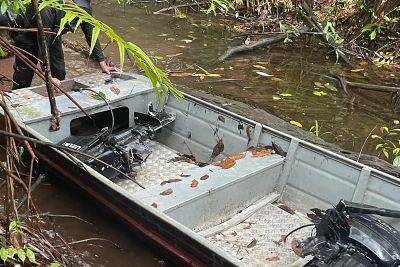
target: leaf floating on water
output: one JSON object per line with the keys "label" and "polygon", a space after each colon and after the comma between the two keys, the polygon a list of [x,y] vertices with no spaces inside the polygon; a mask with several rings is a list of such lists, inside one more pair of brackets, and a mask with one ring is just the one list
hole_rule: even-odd
{"label": "leaf floating on water", "polygon": [[281,82],[283,81],[283,79],[276,77],[272,77],[271,79],[272,81]]}
{"label": "leaf floating on water", "polygon": [[114,94],[119,95],[121,90],[119,88],[115,87],[111,87],[110,89]]}
{"label": "leaf floating on water", "polygon": [[293,95],[289,93],[280,93],[279,95],[283,97],[292,97]]}
{"label": "leaf floating on water", "polygon": [[184,53],[178,53],[174,54],[166,55],[167,58],[171,58],[179,56],[183,54]]}
{"label": "leaf floating on water", "polygon": [[173,191],[170,187],[169,189],[165,190],[164,191],[159,194],[161,195],[165,195],[163,196],[168,195],[169,195],[173,193]]}
{"label": "leaf floating on water", "polygon": [[201,180],[207,180],[209,177],[209,175],[205,174],[207,175],[203,175],[200,179]]}
{"label": "leaf floating on water", "polygon": [[176,71],[172,71],[174,72],[169,72],[168,75],[172,77],[186,77],[191,76],[194,74],[192,73],[184,72]]}
{"label": "leaf floating on water", "polygon": [[187,39],[182,39],[181,41],[185,43],[189,43],[193,42],[193,40]]}
{"label": "leaf floating on water", "polygon": [[181,48],[187,48],[187,46],[183,45],[176,45],[176,47]]}
{"label": "leaf floating on water", "polygon": [[266,69],[267,68],[261,65],[253,65],[254,68],[262,69]]}
{"label": "leaf floating on water", "polygon": [[357,69],[352,69],[351,72],[359,72],[364,71],[364,68],[361,68]]}
{"label": "leaf floating on water", "polygon": [[197,187],[199,183],[196,179],[193,179],[190,186],[193,188]]}
{"label": "leaf floating on water", "polygon": [[314,92],[313,90],[313,94],[317,96],[323,96],[327,95],[327,93],[323,91],[319,91],[315,90]]}
{"label": "leaf floating on water", "polygon": [[239,160],[245,158],[246,154],[244,153],[237,153],[239,154],[235,154],[228,157],[231,158],[235,160]]}
{"label": "leaf floating on water", "polygon": [[315,84],[314,85],[317,87],[323,88],[324,87],[322,83],[317,81],[313,83]]}
{"label": "leaf floating on water", "polygon": [[257,241],[258,240],[254,239],[245,247],[250,248],[254,247],[257,243]]}
{"label": "leaf floating on water", "polygon": [[291,124],[301,128],[302,126],[303,125],[299,122],[292,120],[291,119],[290,124]]}
{"label": "leaf floating on water", "polygon": [[332,91],[337,92],[338,91],[337,88],[329,83],[325,83],[324,86],[328,89]]}
{"label": "leaf floating on water", "polygon": [[164,37],[170,35],[166,33],[162,33],[157,36]]}
{"label": "leaf floating on water", "polygon": [[278,96],[275,96],[275,95],[271,98],[274,100],[281,100],[282,98]]}
{"label": "leaf floating on water", "polygon": [[269,256],[265,258],[267,259],[265,260],[270,261],[279,261],[280,260],[279,256]]}
{"label": "leaf floating on water", "polygon": [[258,71],[255,73],[257,74],[264,77],[271,77],[275,75],[271,75],[264,72]]}
{"label": "leaf floating on water", "polygon": [[154,201],[151,205],[152,207],[157,208],[158,206]]}
{"label": "leaf floating on water", "polygon": [[227,157],[227,158],[221,161],[221,167],[224,169],[228,169],[232,167],[236,164],[236,161],[233,159],[229,157]]}

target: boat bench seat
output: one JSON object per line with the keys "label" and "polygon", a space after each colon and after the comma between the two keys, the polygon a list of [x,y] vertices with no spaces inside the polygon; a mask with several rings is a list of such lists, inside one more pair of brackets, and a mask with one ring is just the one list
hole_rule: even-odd
{"label": "boat bench seat", "polygon": [[[284,162],[284,157],[274,154],[263,157],[252,157],[251,152],[246,152],[246,157],[236,161],[235,165],[228,169],[210,165],[200,168],[189,169],[186,173],[188,177],[179,177],[182,181],[160,185],[155,185],[134,193],[134,196],[146,204],[151,205],[188,227],[195,230],[201,230],[220,223],[224,221],[262,197],[273,192]],[[208,178],[204,179],[205,174]]]}

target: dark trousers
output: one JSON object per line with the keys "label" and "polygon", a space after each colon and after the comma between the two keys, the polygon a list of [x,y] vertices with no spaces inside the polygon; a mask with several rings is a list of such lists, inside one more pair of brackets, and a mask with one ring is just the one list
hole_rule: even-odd
{"label": "dark trousers", "polygon": [[[51,76],[60,80],[64,80],[66,75],[65,69],[64,54],[62,49],[62,45],[61,36],[53,40],[49,48],[49,56],[50,62]],[[27,87],[31,86],[32,80],[35,73],[27,66],[17,56],[13,67],[14,71],[13,79],[16,84],[13,85],[13,89],[18,89]],[[20,43],[16,42],[16,46],[28,52],[33,55],[37,58],[39,57],[39,50],[37,41],[29,43]],[[28,58],[31,59],[34,64],[37,65],[37,60],[27,55]]]}

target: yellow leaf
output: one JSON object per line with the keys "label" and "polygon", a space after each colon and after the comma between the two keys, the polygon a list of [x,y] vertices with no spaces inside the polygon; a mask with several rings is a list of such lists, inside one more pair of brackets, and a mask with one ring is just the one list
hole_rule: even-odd
{"label": "yellow leaf", "polygon": [[206,75],[208,76],[206,77],[221,77],[221,75],[220,74],[216,74],[210,73]]}
{"label": "yellow leaf", "polygon": [[259,65],[253,65],[254,68],[262,69],[266,69],[266,67]]}
{"label": "yellow leaf", "polygon": [[314,82],[314,85],[318,87],[323,88],[324,87],[322,83],[317,81],[318,82]]}
{"label": "yellow leaf", "polygon": [[291,124],[301,128],[302,126],[303,125],[299,122],[292,120],[291,119],[290,124]]}

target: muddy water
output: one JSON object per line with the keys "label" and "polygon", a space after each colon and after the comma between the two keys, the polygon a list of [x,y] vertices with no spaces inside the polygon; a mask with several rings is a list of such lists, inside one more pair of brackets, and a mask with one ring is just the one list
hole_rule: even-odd
{"label": "muddy water", "polygon": [[[179,86],[204,90],[262,108],[288,121],[293,120],[301,123],[307,131],[316,121],[322,126],[320,134],[325,139],[348,149],[358,151],[371,129],[376,125],[386,125],[399,116],[390,109],[389,95],[383,93],[365,92],[355,89],[350,91],[350,96],[327,89],[314,88],[314,82],[327,83],[320,75],[328,75],[332,72],[345,75],[350,79],[361,82],[367,82],[363,72],[351,72],[349,68],[335,63],[334,55],[327,56],[329,51],[313,41],[304,40],[285,46],[275,46],[263,49],[247,54],[235,56],[222,63],[215,60],[230,45],[240,43],[240,39],[234,38],[225,30],[227,22],[220,18],[189,14],[186,20],[163,15],[153,15],[151,11],[162,7],[130,6],[124,9],[113,2],[96,0],[94,4],[94,15],[111,26],[115,31],[126,39],[137,44],[153,57],[157,65],[162,69],[171,72],[171,79]],[[69,214],[81,217],[94,225],[88,225],[77,220],[56,218],[61,230],[68,238],[77,240],[93,237],[105,238],[117,244],[119,248],[107,242],[94,242],[76,247],[82,250],[86,260],[94,266],[161,266],[156,254],[132,237],[106,214],[89,202],[82,196],[70,191],[57,183],[39,186],[35,194],[43,211],[49,211],[56,214]],[[66,49],[66,61],[69,78],[98,70],[96,64],[69,49]],[[106,49],[106,53],[114,62],[118,62],[118,49],[112,44]],[[221,77],[193,77],[189,74],[205,74],[204,70]],[[84,45],[83,37],[78,34],[69,34],[64,38],[82,41]],[[126,70],[137,70],[127,59]],[[372,70],[366,70],[372,81],[377,79]],[[317,97],[313,91],[324,91],[326,95]],[[373,145],[367,145],[366,151],[373,152]],[[267,73],[268,77],[258,75],[256,71]],[[102,39],[103,48],[107,42]]]}
{"label": "muddy water", "polygon": [[[380,83],[373,69],[363,66],[357,66],[356,69],[365,68],[360,72],[353,72],[344,66],[335,63],[335,56],[315,40],[302,40],[286,46],[275,46],[250,53],[235,56],[221,63],[217,61],[218,56],[225,51],[227,46],[237,44],[243,41],[239,38],[234,38],[225,28],[235,26],[222,18],[208,17],[204,15],[194,15],[189,13],[185,20],[164,15],[155,15],[151,12],[162,7],[129,6],[125,9],[111,2],[97,0],[94,6],[94,14],[109,25],[124,38],[137,44],[153,57],[158,66],[166,71],[172,71],[171,78],[176,84],[190,88],[204,90],[262,108],[288,121],[294,120],[301,123],[306,130],[315,124],[316,119],[321,127],[320,134],[326,140],[351,150],[358,151],[368,134],[375,125],[381,126],[389,124],[399,116],[390,109],[390,94],[352,89],[349,96],[324,88],[315,88],[315,82],[325,83],[330,81],[320,77],[332,73],[344,75],[351,81]],[[94,65],[77,54],[69,54],[68,67],[72,76],[85,72],[93,71]],[[118,49],[111,44],[106,50],[106,54],[115,62],[118,62]],[[188,75],[192,73],[204,75],[204,71],[221,76],[219,77],[193,77]],[[374,153],[373,145],[366,144],[365,152]],[[399,83],[398,73],[386,80]],[[255,73],[258,71],[274,76],[265,77]],[[316,96],[313,91],[323,91],[326,95]],[[126,67],[129,71],[132,65],[127,59]]]}

